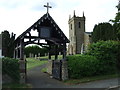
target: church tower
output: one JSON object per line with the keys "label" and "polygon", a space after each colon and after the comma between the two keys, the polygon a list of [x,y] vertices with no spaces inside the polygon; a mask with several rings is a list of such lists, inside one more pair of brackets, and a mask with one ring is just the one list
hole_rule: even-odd
{"label": "church tower", "polygon": [[74,14],[72,18],[70,16],[69,19],[68,23],[69,25],[69,38],[70,42],[68,48],[68,54],[80,54],[82,49],[83,49],[84,38],[85,28],[85,18],[84,13],[83,11],[83,16],[81,17],[75,15],[75,11],[74,10]]}

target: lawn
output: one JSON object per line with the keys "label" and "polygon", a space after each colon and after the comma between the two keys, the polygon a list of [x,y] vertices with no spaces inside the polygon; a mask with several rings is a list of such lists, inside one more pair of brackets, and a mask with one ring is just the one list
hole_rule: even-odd
{"label": "lawn", "polygon": [[[42,57],[38,57],[41,59],[48,59],[48,56],[44,56]],[[61,60],[62,59],[62,55],[58,55],[58,60]],[[51,60],[54,60],[55,58],[55,56],[53,54],[51,57]]]}
{"label": "lawn", "polygon": [[34,58],[27,58],[27,69],[29,70],[37,66],[43,65],[44,64],[48,62],[49,61],[41,61]]}
{"label": "lawn", "polygon": [[[27,62],[27,69],[29,70],[37,66],[39,66],[47,63],[49,61],[41,60],[43,61],[33,58],[26,58]],[[48,59],[48,56],[43,56],[45,57],[37,57],[40,59]],[[61,60],[62,59],[62,55],[58,55],[58,60]],[[51,59],[54,60],[55,56],[51,56]]]}

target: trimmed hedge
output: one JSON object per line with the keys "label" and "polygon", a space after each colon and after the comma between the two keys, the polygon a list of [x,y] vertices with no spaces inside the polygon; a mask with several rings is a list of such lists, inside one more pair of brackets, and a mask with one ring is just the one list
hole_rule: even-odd
{"label": "trimmed hedge", "polygon": [[75,79],[83,77],[96,75],[97,69],[98,67],[99,69],[99,64],[98,66],[99,61],[93,56],[87,55],[74,55],[72,56],[67,56],[68,62],[68,68],[69,78],[74,78]]}
{"label": "trimmed hedge", "polygon": [[102,75],[109,74],[113,74],[117,72],[117,64],[118,66],[119,68],[119,65],[117,63],[117,59],[119,54],[118,55],[118,50],[120,50],[120,46],[119,48],[120,43],[119,43],[116,41],[99,41],[101,42],[94,43],[90,45],[88,52],[84,55],[79,55],[67,56],[68,60],[68,67],[69,77],[72,78],[78,78],[90,76]]}
{"label": "trimmed hedge", "polygon": [[67,56],[68,62],[68,68],[69,78],[75,79],[79,79],[79,78],[92,76],[103,75],[112,74],[116,73],[117,70],[116,63],[111,63],[111,61],[109,62],[107,61],[106,63],[104,60],[104,62],[100,60],[96,60],[98,59],[94,56],[86,55],[75,55],[71,56]]}
{"label": "trimmed hedge", "polygon": [[4,58],[2,58],[2,73],[3,75],[6,74],[10,76],[15,82],[19,82],[20,78],[19,64],[17,59],[14,59],[6,57]]}

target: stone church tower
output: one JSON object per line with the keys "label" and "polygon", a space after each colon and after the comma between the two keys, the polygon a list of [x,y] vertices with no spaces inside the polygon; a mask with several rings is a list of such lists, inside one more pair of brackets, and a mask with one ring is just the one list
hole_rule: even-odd
{"label": "stone church tower", "polygon": [[83,16],[81,17],[75,15],[75,11],[74,10],[74,14],[72,18],[70,16],[69,19],[68,23],[69,25],[69,38],[70,42],[68,48],[68,54],[80,54],[82,50],[84,45],[82,44],[84,44],[84,40],[85,26],[85,17],[83,12]]}

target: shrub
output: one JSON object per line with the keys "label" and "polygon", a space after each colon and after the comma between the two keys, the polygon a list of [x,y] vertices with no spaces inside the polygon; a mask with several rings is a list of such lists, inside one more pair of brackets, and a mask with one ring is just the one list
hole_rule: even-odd
{"label": "shrub", "polygon": [[111,74],[116,72],[117,68],[116,69],[117,62],[116,64],[117,60],[117,57],[118,51],[120,48],[118,47],[119,45],[120,44],[116,41],[112,41],[108,40],[110,41],[100,41],[96,43],[94,43],[90,45],[87,53],[85,54],[95,56],[99,62],[100,67],[98,71],[100,72],[98,73],[105,74]]}
{"label": "shrub", "polygon": [[68,67],[69,77],[72,78],[78,78],[90,76],[103,75],[108,74],[112,74],[116,73],[117,69],[116,65],[117,67],[117,64],[119,68],[120,65],[115,62],[117,62],[117,58],[119,58],[118,50],[120,50],[120,44],[116,41],[99,41],[99,42],[91,44],[88,51],[85,55],[79,55],[67,56],[68,60]]}
{"label": "shrub", "polygon": [[118,47],[119,43],[116,41],[99,41],[99,42],[91,44],[89,47],[88,52],[86,54],[94,56],[98,59],[100,60],[104,60],[115,61],[115,60],[117,56],[118,51]]}
{"label": "shrub", "polygon": [[100,67],[98,65],[99,61],[97,60],[96,59],[94,56],[86,55],[74,55],[72,56],[67,56],[68,62],[68,68],[69,78],[79,78],[87,76],[91,76],[96,75],[97,69],[98,68]]}
{"label": "shrub", "polygon": [[15,82],[19,82],[20,78],[19,65],[18,60],[10,58],[4,57],[6,58],[2,58],[2,73],[3,75],[6,74],[10,76]]}

